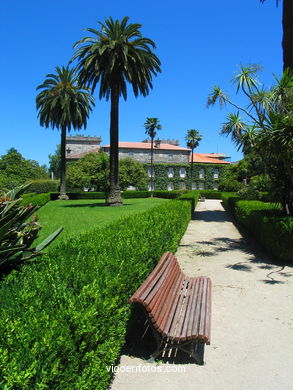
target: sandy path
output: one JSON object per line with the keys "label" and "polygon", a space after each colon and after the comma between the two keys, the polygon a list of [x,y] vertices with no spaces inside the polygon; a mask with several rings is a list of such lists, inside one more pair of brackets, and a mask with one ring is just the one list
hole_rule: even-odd
{"label": "sandy path", "polygon": [[[256,390],[293,390],[293,321],[292,308],[293,268],[271,264],[269,259],[245,241],[233,224],[229,216],[223,209],[220,200],[207,200],[197,204],[195,219],[191,221],[176,253],[182,269],[189,276],[207,275],[212,279],[212,334],[211,345],[205,348],[205,365],[187,364],[178,365],[159,364],[155,365],[136,357],[122,356],[120,363],[120,371],[115,376],[111,390],[160,390],[164,389],[201,390],[245,390],[249,389]],[[185,372],[164,372],[178,370]]]}

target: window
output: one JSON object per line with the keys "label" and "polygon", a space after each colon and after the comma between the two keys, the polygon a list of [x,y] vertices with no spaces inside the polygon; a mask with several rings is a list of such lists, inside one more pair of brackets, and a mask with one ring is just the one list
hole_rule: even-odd
{"label": "window", "polygon": [[218,183],[216,182],[213,183],[213,188],[214,190],[218,190]]}
{"label": "window", "polygon": [[199,172],[199,177],[200,179],[204,178],[205,174],[205,172],[203,168],[201,168]]}
{"label": "window", "polygon": [[168,177],[170,178],[174,177],[174,168],[170,167],[168,169]]}
{"label": "window", "polygon": [[171,161],[173,160],[173,155],[174,154],[170,153],[168,155],[168,160]]}
{"label": "window", "polygon": [[151,159],[151,152],[149,152],[148,155],[148,159]]}
{"label": "window", "polygon": [[167,188],[167,190],[171,191],[174,190],[174,184],[171,182],[169,182]]}
{"label": "window", "polygon": [[219,177],[219,170],[220,169],[216,168],[214,170],[214,176],[213,174],[214,179],[218,179]]}
{"label": "window", "polygon": [[196,190],[197,188],[196,184],[194,181],[192,184],[192,190]]}
{"label": "window", "polygon": [[134,155],[134,153],[132,152],[128,152],[128,156],[131,157],[135,156]]}
{"label": "window", "polygon": [[154,177],[154,168],[150,167],[148,169],[148,176],[150,177]]}
{"label": "window", "polygon": [[180,168],[179,174],[181,178],[182,178],[186,177],[186,168]]}
{"label": "window", "polygon": [[179,187],[181,190],[186,189],[186,183],[184,182],[180,182],[179,185]]}
{"label": "window", "polygon": [[149,182],[148,185],[148,190],[150,191],[154,191],[154,183],[153,182]]}
{"label": "window", "polygon": [[204,190],[204,183],[202,182],[199,183],[199,188],[200,190]]}

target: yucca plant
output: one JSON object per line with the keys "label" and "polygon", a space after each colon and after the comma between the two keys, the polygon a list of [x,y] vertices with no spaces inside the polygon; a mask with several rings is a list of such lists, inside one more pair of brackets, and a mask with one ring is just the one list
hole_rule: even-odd
{"label": "yucca plant", "polygon": [[[38,234],[41,227],[38,222],[38,217],[33,215],[39,207],[30,205],[24,206],[20,205],[21,200],[20,196],[23,192],[31,183],[21,186],[6,193],[4,192],[0,192],[0,274],[8,271],[24,262],[32,259],[43,254],[41,251],[46,247],[59,235],[63,228],[62,227],[58,229],[41,243],[35,247],[32,245]],[[33,216],[32,220],[28,219]]]}

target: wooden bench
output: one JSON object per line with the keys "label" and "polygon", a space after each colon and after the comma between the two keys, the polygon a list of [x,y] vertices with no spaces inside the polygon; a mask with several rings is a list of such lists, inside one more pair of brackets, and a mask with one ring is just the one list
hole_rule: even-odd
{"label": "wooden bench", "polygon": [[171,252],[165,252],[157,265],[148,277],[130,299],[130,302],[140,304],[143,308],[147,315],[148,323],[152,330],[157,342],[157,350],[151,355],[154,359],[160,354],[174,349],[178,349],[188,353],[190,357],[194,358],[199,365],[203,363],[204,344],[210,344],[211,320],[211,280],[207,277],[188,277],[181,272],[177,259]]}

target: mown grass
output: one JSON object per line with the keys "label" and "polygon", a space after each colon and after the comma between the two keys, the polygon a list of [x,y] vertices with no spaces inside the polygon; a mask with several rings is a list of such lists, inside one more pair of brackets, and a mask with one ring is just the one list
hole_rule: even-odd
{"label": "mown grass", "polygon": [[89,231],[99,226],[106,225],[118,219],[135,213],[142,212],[166,201],[166,199],[156,198],[147,198],[145,199],[124,199],[122,207],[107,207],[104,200],[94,199],[87,199],[62,201],[58,200],[49,202],[38,211],[39,223],[43,226],[35,243],[37,244],[61,226],[65,228],[61,234],[51,245],[55,244],[59,241],[80,232]]}

